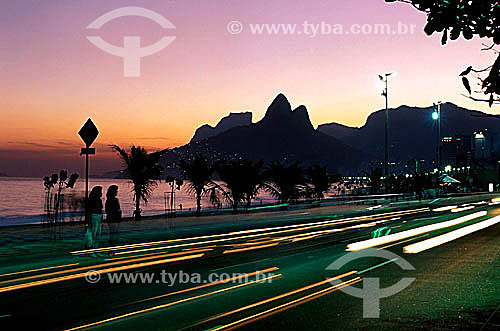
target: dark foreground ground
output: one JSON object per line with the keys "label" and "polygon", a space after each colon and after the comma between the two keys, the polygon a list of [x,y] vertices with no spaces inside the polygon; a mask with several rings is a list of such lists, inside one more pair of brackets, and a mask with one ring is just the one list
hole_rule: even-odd
{"label": "dark foreground ground", "polygon": [[[139,245],[81,252],[69,242],[41,255],[32,252],[38,261],[29,260],[29,252],[20,253],[20,261],[5,252],[0,269],[0,328],[4,330],[34,328],[38,329],[163,330],[227,330],[235,328],[254,330],[379,330],[393,328],[408,330],[497,330],[500,326],[500,223],[431,249],[415,254],[402,253],[404,246],[450,232],[500,215],[500,207],[483,204],[470,204],[471,208],[458,213],[431,211],[439,206],[407,206],[369,211],[334,216],[329,213],[300,214],[295,211],[290,215],[285,212],[271,215],[267,222],[242,227],[243,233],[232,228],[204,234],[198,237],[186,236],[179,240],[163,235],[169,241],[157,242],[142,241]],[[330,264],[346,254],[346,244],[371,238],[373,230],[388,227],[392,234],[473,214],[480,211],[488,211],[486,215],[449,227],[384,244],[374,247],[392,252],[409,262],[416,270],[403,270],[395,263],[376,257],[364,257],[348,263],[338,270],[326,270]],[[380,300],[380,318],[363,318],[363,301],[337,289],[349,284],[361,288],[366,278],[380,278],[380,288],[391,286],[406,277],[416,278],[414,282],[401,292]],[[130,275],[154,275],[150,281],[111,282],[108,275],[125,274]],[[89,270],[100,271],[100,280],[94,283],[85,280]],[[230,282],[207,280],[212,276],[238,279]],[[337,288],[324,279],[340,276]],[[177,275],[177,281],[173,282],[160,277],[164,275]],[[267,277],[264,282],[257,282],[255,271],[264,271],[260,279]],[[443,201],[441,206],[457,201]],[[477,197],[468,202],[480,202]],[[2,247],[7,253],[9,245]]]}

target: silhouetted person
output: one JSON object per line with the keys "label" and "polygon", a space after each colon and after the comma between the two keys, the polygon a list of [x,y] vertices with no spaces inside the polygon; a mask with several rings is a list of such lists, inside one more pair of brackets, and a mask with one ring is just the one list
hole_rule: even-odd
{"label": "silhouetted person", "polygon": [[119,224],[121,220],[122,214],[119,201],[117,197],[118,191],[118,185],[111,185],[108,189],[106,195],[105,209],[106,213],[106,219],[109,229],[109,243],[112,244],[116,242],[117,240],[119,229]]}
{"label": "silhouetted person", "polygon": [[[90,229],[92,246],[93,248],[97,248],[99,243],[99,239],[101,231],[102,215],[103,211],[102,194],[102,186],[94,186],[89,194],[87,210],[90,216],[90,224],[88,224],[88,229]],[[88,236],[86,233],[86,247],[87,245]]]}
{"label": "silhouetted person", "polygon": [[180,204],[179,205],[180,211],[182,212],[183,207],[182,203]]}

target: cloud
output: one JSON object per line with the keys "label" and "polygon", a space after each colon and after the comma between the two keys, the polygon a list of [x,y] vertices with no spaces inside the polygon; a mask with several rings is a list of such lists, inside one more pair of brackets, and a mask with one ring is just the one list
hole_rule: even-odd
{"label": "cloud", "polygon": [[58,149],[59,147],[59,146],[44,144],[32,142],[8,142],[12,144],[22,145],[26,145],[38,147],[43,148]]}

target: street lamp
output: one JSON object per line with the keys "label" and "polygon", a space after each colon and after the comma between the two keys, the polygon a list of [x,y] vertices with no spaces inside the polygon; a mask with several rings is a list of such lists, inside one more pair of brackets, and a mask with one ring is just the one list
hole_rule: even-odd
{"label": "street lamp", "polygon": [[433,113],[432,114],[432,119],[437,121],[438,123],[437,144],[437,148],[436,153],[437,153],[436,157],[437,161],[437,168],[440,169],[441,163],[441,111],[441,106],[442,102],[438,100],[437,105],[435,102],[434,105],[435,109]]}
{"label": "street lamp", "polygon": [[390,75],[395,76],[398,74],[395,72],[389,72],[391,73],[381,74],[379,76],[380,81],[384,84],[383,90],[381,95],[385,97],[386,104],[385,115],[385,177],[387,178],[389,175],[389,122],[388,99],[388,79]]}

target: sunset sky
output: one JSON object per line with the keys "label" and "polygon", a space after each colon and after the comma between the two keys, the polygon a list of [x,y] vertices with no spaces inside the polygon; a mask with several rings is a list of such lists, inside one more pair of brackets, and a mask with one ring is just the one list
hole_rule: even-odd
{"label": "sunset sky", "polygon": [[[234,111],[253,111],[255,122],[261,118],[272,99],[281,91],[288,97],[293,106],[306,105],[314,125],[331,122],[360,127],[371,112],[385,107],[376,85],[377,73],[396,70],[399,75],[390,81],[390,105],[430,106],[436,100],[450,101],[466,108],[490,111],[485,104],[474,103],[460,95],[464,90],[457,75],[470,64],[480,67],[491,63],[494,55],[481,50],[481,40],[451,42],[445,47],[440,46],[440,35],[428,37],[422,32],[426,16],[409,5],[398,3],[389,4],[382,0],[340,0],[318,1],[264,0],[179,0],[132,1],[110,0],[23,0],[3,2],[0,14],[0,108],[3,116],[0,122],[0,171],[11,175],[38,176],[63,167],[80,171],[83,161],[78,155],[81,142],[76,132],[89,116],[102,131],[96,143],[97,153],[92,167],[95,173],[116,169],[119,165],[107,145],[118,144],[124,147],[134,144],[144,145],[151,150],[182,145],[189,141],[195,129],[205,123],[215,125],[220,118]],[[346,25],[382,23],[397,27],[398,21],[417,26],[415,35],[316,35],[255,35],[250,32],[249,23],[301,24],[305,21],[315,24],[323,22]],[[123,36],[140,36],[142,45],[151,45],[164,36],[176,36],[176,40],[161,52],[141,59],[141,78],[123,77],[123,59],[103,52],[85,38],[90,35],[98,35],[111,44],[123,46]],[[140,17],[123,17],[107,23],[99,31],[85,29],[94,19],[111,10],[130,5],[148,8],[162,15],[175,25],[176,30],[164,30],[155,22]],[[235,19],[243,24],[243,33],[232,35],[227,30],[227,24]]]}

